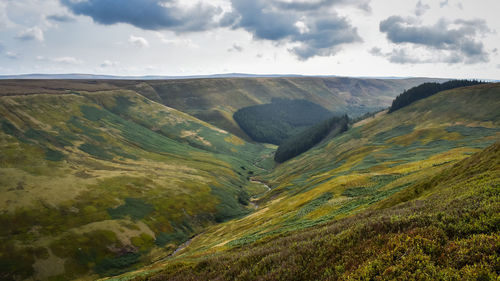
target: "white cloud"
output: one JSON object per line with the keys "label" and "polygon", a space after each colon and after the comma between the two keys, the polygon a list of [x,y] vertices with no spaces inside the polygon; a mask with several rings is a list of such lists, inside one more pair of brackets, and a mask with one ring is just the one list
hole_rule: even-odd
{"label": "white cloud", "polygon": [[177,37],[173,38],[168,38],[163,34],[159,32],[155,32],[155,34],[160,41],[165,44],[176,46],[180,46],[192,48],[198,48],[200,47],[196,44],[190,39],[181,38]]}
{"label": "white cloud", "polygon": [[7,58],[8,57],[10,59],[15,59],[15,60],[19,59],[19,55],[17,53],[9,51],[8,50],[5,54]]}
{"label": "white cloud", "polygon": [[[197,31],[185,32],[188,27],[184,22],[156,30],[138,28],[138,24],[103,23],[110,17],[105,12],[101,22],[61,5],[61,0],[0,0],[0,40],[4,47],[0,52],[1,74],[44,72],[60,73],[77,72],[100,72],[121,75],[141,75],[153,73],[162,75],[201,74],[198,66],[208,73],[232,72],[263,73],[333,74],[338,75],[394,76],[468,77],[471,73],[479,77],[492,78],[498,77],[500,58],[500,18],[491,11],[500,10],[500,0],[482,0],[480,5],[471,0],[420,0],[422,6],[430,6],[421,17],[415,17],[415,8],[419,0],[392,1],[389,6],[386,1],[348,0],[154,0],[150,3],[179,3],[176,9],[185,11],[184,3],[207,2],[214,6],[223,6],[223,12],[213,17],[213,22],[221,22],[220,18],[234,10],[236,18],[225,27],[207,27]],[[433,28],[441,17],[446,17],[449,23],[446,29],[457,30],[457,34],[464,34],[455,20],[471,21],[479,17],[484,20],[490,29],[496,29],[496,33],[478,33],[470,36],[477,43],[483,43],[483,51],[489,53],[489,63],[474,59],[478,64],[468,64],[463,60],[459,67],[451,67],[448,63],[459,60],[449,53],[458,48],[442,50],[413,42],[418,34],[411,36],[412,42],[395,43],[387,39],[387,33],[378,31],[380,21],[396,14],[403,17],[410,16],[416,19],[416,23],[401,23],[407,29]],[[342,29],[325,29],[329,15],[347,19],[347,31],[356,29],[363,42],[343,46],[341,51],[333,57],[320,55],[338,50],[327,48],[343,38],[329,34],[344,34]],[[323,50],[309,60],[297,60],[295,52],[291,54],[287,51],[303,44]],[[31,41],[17,40],[16,36],[32,27],[38,27],[45,40],[41,43],[33,36]],[[252,17],[247,8],[234,9],[233,3],[253,7],[252,3],[259,3],[263,8],[254,10],[259,14]],[[369,3],[374,8],[371,14],[357,8],[356,3]],[[145,39],[149,47],[140,48],[143,44],[139,38],[136,44],[129,42],[131,36]],[[282,39],[272,39],[281,28],[287,32]],[[18,60],[7,58],[6,51],[17,52]],[[111,1],[110,9],[129,1]],[[234,42],[245,49],[241,54],[233,47]],[[306,56],[315,54],[306,50],[296,49]],[[257,24],[263,21],[261,14],[270,17],[264,24]],[[474,50],[474,45],[464,45],[464,50]],[[78,0],[82,3],[98,2],[95,0]],[[146,69],[147,64],[158,67],[154,70]],[[288,7],[285,11],[273,10],[284,6]],[[456,7],[460,1],[463,5],[463,11]],[[73,60],[59,58],[66,56],[77,58]],[[366,51],[375,46],[380,47],[370,52]],[[282,13],[283,17],[268,16]],[[194,24],[197,18],[187,19]],[[130,22],[114,19],[110,19],[115,22]],[[149,1],[135,0],[141,4]],[[291,14],[292,19],[284,18]]]}
{"label": "white cloud", "polygon": [[0,29],[1,29],[13,26],[14,25],[10,19],[9,18],[7,12],[7,3],[1,2],[0,3]]}
{"label": "white cloud", "polygon": [[241,52],[243,51],[243,47],[242,46],[237,44],[234,44],[226,51],[231,52]]}
{"label": "white cloud", "polygon": [[83,61],[74,57],[66,56],[65,57],[61,57],[53,58],[52,61],[55,62],[59,63],[66,64],[78,65],[83,63]]}
{"label": "white cloud", "polygon": [[100,65],[102,68],[115,67],[119,64],[119,63],[115,61],[106,60]]}
{"label": "white cloud", "polygon": [[149,47],[149,43],[145,38],[138,36],[130,35],[128,42],[133,45],[141,48],[145,47]]}
{"label": "white cloud", "polygon": [[17,39],[25,41],[34,40],[40,41],[40,42],[44,41],[44,35],[43,31],[40,27],[36,26],[35,26],[31,28],[28,28],[18,33],[18,35],[16,37]]}

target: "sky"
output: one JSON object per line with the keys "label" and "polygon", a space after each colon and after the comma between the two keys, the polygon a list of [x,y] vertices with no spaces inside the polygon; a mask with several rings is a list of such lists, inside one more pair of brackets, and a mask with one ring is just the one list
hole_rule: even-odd
{"label": "sky", "polygon": [[384,76],[500,79],[500,0],[239,0],[0,0],[0,75],[36,73],[80,73],[130,76],[135,75],[200,75],[228,73],[328,75],[380,77]]}

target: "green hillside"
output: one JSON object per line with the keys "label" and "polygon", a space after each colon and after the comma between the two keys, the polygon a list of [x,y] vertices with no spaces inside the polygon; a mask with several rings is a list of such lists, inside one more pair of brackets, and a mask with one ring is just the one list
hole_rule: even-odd
{"label": "green hillside", "polygon": [[49,94],[13,95],[0,97],[0,225],[0,264],[2,280],[21,279],[33,276],[37,279],[55,278],[68,279],[96,274],[103,275],[117,274],[171,253],[179,244],[211,224],[249,213],[248,198],[256,192],[248,180],[249,173],[258,173],[272,164],[271,150],[261,145],[250,144],[237,137],[186,114],[159,104],[129,90],[92,91],[75,91],[65,94]]}
{"label": "green hillside", "polygon": [[[245,280],[308,279],[355,280],[383,275],[385,279],[410,278],[422,270],[433,279],[452,279],[457,276],[496,278],[498,231],[498,143],[479,155],[483,149],[500,141],[500,84],[488,84],[445,91],[415,102],[390,114],[383,112],[354,124],[346,133],[331,135],[305,153],[278,165],[272,160],[277,147],[249,142],[217,126],[223,119],[198,120],[193,114],[220,110],[231,125],[233,112],[242,107],[270,102],[273,97],[313,100],[322,96],[326,101],[320,104],[329,110],[342,99],[335,91],[348,91],[357,82],[361,87],[391,81],[333,78],[212,79],[157,81],[54,80],[0,81],[0,269],[0,280],[65,280],[79,278],[88,280],[129,272],[119,278],[150,278],[154,280],[239,279]],[[379,97],[363,91],[358,104],[345,102],[345,110],[371,106]],[[306,81],[320,86],[303,95],[278,85],[294,82],[297,87]],[[228,90],[239,83],[245,84],[245,91]],[[318,91],[328,84],[329,93]],[[240,103],[240,97],[254,97]],[[165,106],[170,101],[177,108]],[[405,254],[402,249],[415,249]]]}
{"label": "green hillside", "polygon": [[407,91],[405,91],[394,99],[388,111],[390,113],[421,99],[428,97],[442,91],[449,90],[456,88],[471,86],[482,84],[484,84],[484,82],[473,80],[451,80],[441,84],[437,83],[424,83],[418,86],[412,88]]}
{"label": "green hillside", "polygon": [[8,80],[0,80],[0,95],[21,94],[67,94],[69,89],[77,91],[90,91],[128,89],[136,92],[152,100],[184,112],[234,134],[244,139],[251,140],[239,127],[233,119],[233,115],[238,109],[254,105],[270,103],[273,98],[302,99],[318,104],[335,113],[343,114],[348,113],[352,117],[390,106],[392,99],[405,90],[425,82],[444,82],[446,79],[420,78],[394,79],[370,79],[339,77],[328,77],[324,78],[314,77],[280,77],[278,78],[221,78],[199,79],[161,80]]}
{"label": "green hillside", "polygon": [[[332,138],[309,151],[276,167],[271,173],[260,175],[259,180],[268,184],[272,190],[255,200],[257,211],[245,217],[209,227],[205,232],[192,239],[187,247],[173,257],[125,276],[156,280],[195,280],[199,277],[226,280],[277,280],[338,280],[369,280],[378,276],[385,280],[416,278],[444,279],[477,278],[494,281],[498,274],[496,263],[498,259],[499,160],[498,142],[500,138],[500,84],[488,84],[442,92],[414,103],[391,114],[379,114],[374,118],[356,124],[346,133]],[[478,154],[483,148],[493,146]]]}
{"label": "green hillside", "polygon": [[500,142],[443,170],[430,178],[411,185],[402,196],[396,196],[373,206],[369,211],[343,218],[286,236],[278,236],[212,256],[202,258],[181,260],[150,269],[154,274],[141,274],[132,280],[346,280],[497,280],[500,245],[500,169]]}
{"label": "green hillside", "polygon": [[389,106],[395,96],[407,89],[425,82],[431,82],[446,81],[442,79],[419,78],[399,79],[365,79],[334,77],[323,78],[311,77],[300,77],[286,78],[232,78],[210,79],[195,79],[156,81],[147,82],[156,92],[162,103],[197,117],[235,134],[243,138],[248,138],[239,128],[232,118],[234,112],[241,108],[253,105],[270,103],[273,98],[304,99],[322,106],[335,113],[343,114],[348,112],[355,116],[383,107]]}

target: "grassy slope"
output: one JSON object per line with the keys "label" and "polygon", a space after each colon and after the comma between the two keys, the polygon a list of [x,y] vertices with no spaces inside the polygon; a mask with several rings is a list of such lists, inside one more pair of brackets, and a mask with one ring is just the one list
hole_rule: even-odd
{"label": "grassy slope", "polygon": [[310,78],[297,77],[293,78],[235,78],[213,79],[195,79],[160,81],[152,81],[148,82],[156,91],[162,103],[188,113],[244,138],[247,137],[236,124],[232,117],[235,111],[246,106],[268,103],[274,98],[305,99],[321,105],[334,112],[363,113],[377,108],[389,106],[393,98],[403,90],[417,85],[426,81],[433,81],[438,79],[419,78],[388,80],[344,78]]}
{"label": "grassy slope", "polygon": [[[277,167],[271,174],[260,177],[274,189],[259,200],[259,210],[249,216],[211,227],[201,235],[195,238],[187,248],[178,258],[153,267],[159,269],[165,264],[175,266],[176,262],[185,261],[211,253],[219,253],[237,247],[254,247],[253,241],[260,243],[277,236],[333,221],[372,209],[393,194],[405,194],[406,190],[448,168],[463,159],[500,139],[500,116],[498,110],[500,106],[500,84],[485,85],[443,92],[389,115],[383,115],[342,135],[323,143],[314,149]],[[253,272],[266,273],[270,265],[267,260],[273,261],[282,254],[273,252],[261,263],[264,267],[258,269],[238,272],[250,277]],[[498,166],[494,161],[492,168],[492,180],[498,181]],[[474,180],[481,184],[480,177]],[[238,251],[238,256],[247,254]],[[493,215],[484,219],[495,219]],[[462,243],[473,243],[470,239]],[[342,240],[346,243],[355,243],[347,240]],[[201,268],[201,274],[208,273]],[[467,187],[460,185],[464,192]],[[429,204],[437,204],[438,199]],[[300,271],[301,267],[289,270],[296,270]],[[478,194],[482,187],[478,185]]]}
{"label": "grassy slope", "polygon": [[393,79],[320,78],[297,77],[293,78],[228,78],[206,79],[160,80],[144,81],[116,80],[0,80],[0,95],[44,93],[45,94],[57,94],[70,93],[65,89],[92,91],[106,90],[129,89],[139,93],[150,99],[194,116],[245,139],[250,139],[238,126],[232,117],[235,111],[246,106],[268,103],[274,98],[305,99],[321,105],[334,112],[347,112],[358,114],[378,108],[389,106],[393,98],[404,90],[425,82],[442,82],[442,79],[423,78]]}
{"label": "grassy slope", "polygon": [[179,260],[160,267],[153,267],[139,275],[133,280],[354,280],[497,280],[500,254],[500,142],[478,153],[447,168],[433,176],[409,187],[406,191],[375,205],[368,211],[285,236],[275,237],[208,257]]}
{"label": "grassy slope", "polygon": [[[0,279],[26,278],[32,275],[38,279],[53,278],[67,279],[94,273],[114,274],[168,254],[192,235],[206,226],[231,217],[248,213],[250,207],[243,206],[252,192],[246,192],[249,171],[257,173],[272,162],[271,158],[261,158],[271,151],[260,145],[250,144],[237,137],[186,114],[151,101],[132,91],[116,90],[98,91],[93,92],[77,91],[59,93],[55,90],[49,94],[11,95],[0,97],[0,225]],[[21,84],[25,91],[29,85]]]}

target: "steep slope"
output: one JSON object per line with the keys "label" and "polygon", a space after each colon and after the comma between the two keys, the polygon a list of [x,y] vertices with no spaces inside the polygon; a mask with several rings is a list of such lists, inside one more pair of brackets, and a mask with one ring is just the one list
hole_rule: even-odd
{"label": "steep slope", "polygon": [[200,79],[160,80],[7,80],[0,80],[0,95],[10,95],[14,94],[23,95],[32,93],[41,94],[65,94],[70,93],[69,89],[76,91],[91,91],[129,89],[141,94],[150,99],[189,114],[247,140],[251,140],[239,127],[233,119],[233,115],[238,109],[253,105],[270,103],[273,98],[302,99],[318,104],[335,113],[349,113],[351,117],[361,115],[366,112],[389,106],[394,98],[405,89],[413,87],[425,82],[444,82],[446,79],[420,78],[396,79],[375,79],[332,77],[280,77],[276,78],[222,78]]}
{"label": "steep slope", "polygon": [[240,129],[232,118],[235,111],[241,108],[253,105],[270,103],[273,98],[304,99],[320,105],[333,112],[341,114],[349,113],[356,116],[383,107],[389,106],[393,98],[404,90],[425,82],[446,81],[442,79],[419,78],[399,79],[369,79],[334,77],[323,78],[313,77],[282,77],[278,78],[235,78],[213,79],[192,79],[146,82],[155,89],[164,104],[195,116],[244,138],[247,136]]}
{"label": "steep slope", "polygon": [[[482,154],[480,162],[485,163],[488,176],[484,183],[481,172],[472,176],[470,187],[467,177],[456,175],[457,185],[447,189],[423,206],[416,202],[416,209],[412,209],[411,204],[378,213],[375,209],[422,196],[426,199],[427,180],[500,139],[500,83],[444,91],[390,114],[381,115],[321,144],[308,152],[277,167],[269,174],[260,176],[260,180],[271,186],[272,190],[255,202],[259,207],[258,211],[243,218],[210,227],[201,235],[194,238],[186,249],[179,253],[177,258],[156,265],[146,270],[157,270],[167,266],[167,276],[179,280],[195,278],[185,270],[207,274],[212,271],[215,278],[253,280],[260,278],[294,280],[293,275],[299,280],[320,278],[325,273],[324,279],[336,279],[341,275],[355,279],[384,273],[391,278],[407,270],[414,274],[413,269],[404,269],[405,263],[398,263],[394,270],[380,272],[389,262],[390,251],[408,246],[398,246],[407,236],[411,243],[419,243],[421,234],[432,248],[436,238],[462,218],[462,214],[451,213],[446,229],[427,233],[434,221],[426,221],[427,217],[442,212],[441,217],[449,211],[460,213],[462,203],[466,204],[464,216],[472,217],[480,204],[486,208],[478,220],[467,220],[458,233],[473,229],[464,236],[446,234],[452,248],[455,238],[464,239],[461,243],[465,249],[477,239],[486,239],[487,243],[497,243],[498,237],[496,225],[498,209],[498,144],[493,149],[496,157],[492,163]],[[305,242],[300,247],[304,252],[295,256],[293,243],[310,236],[300,231],[330,222],[335,235],[316,244]],[[468,271],[467,263],[460,264],[449,272],[453,277],[462,274],[478,274],[484,264],[495,264],[487,259],[480,262],[472,261]],[[448,258],[444,265],[429,264],[428,269],[438,276],[447,262],[453,263],[455,258]],[[392,234],[378,238],[377,228],[384,228],[387,224]],[[429,257],[417,256],[419,247],[408,262],[428,261]],[[208,254],[217,254],[215,258],[198,263],[195,259]],[[322,271],[307,265],[316,259],[320,259]],[[339,259],[335,267],[322,267],[335,258]],[[345,245],[355,246],[352,252],[345,248],[339,253],[336,249]],[[435,181],[440,186],[456,183],[451,180]],[[268,251],[276,241],[283,241],[284,245]],[[324,243],[332,243],[333,250],[324,252]],[[352,224],[363,218],[366,223],[358,228]],[[373,228],[370,235],[360,240],[359,235]],[[324,228],[318,228],[314,235],[321,238]],[[401,226],[408,236],[395,234]],[[388,251],[388,256],[377,256],[378,250]],[[348,227],[353,229],[344,236],[339,233]],[[473,233],[487,233],[484,237],[472,237]],[[382,263],[379,267],[370,267],[371,261]],[[387,241],[395,248],[383,248]],[[490,267],[481,274],[493,274]],[[292,233],[301,238],[285,238]],[[364,242],[375,244],[364,249]],[[451,196],[456,189],[461,191],[455,196]],[[408,216],[416,212],[417,217]],[[420,216],[420,210],[427,211]],[[233,270],[218,268],[224,266]]]}
{"label": "steep slope", "polygon": [[[498,278],[498,260],[500,256],[500,143],[498,142],[483,151],[457,163],[428,179],[424,179],[409,187],[406,192],[375,205],[371,210],[286,236],[280,236],[212,256],[194,259],[185,259],[162,266],[152,266],[132,280],[345,280],[494,280]],[[382,208],[388,205],[395,205],[389,208]]]}
{"label": "steep slope", "polygon": [[388,111],[390,113],[408,105],[416,101],[430,96],[442,91],[449,90],[456,88],[472,86],[486,83],[475,80],[451,80],[441,84],[437,83],[424,83],[418,86],[412,88],[407,91],[405,91],[394,99]]}
{"label": "steep slope", "polygon": [[255,141],[279,145],[285,140],[302,131],[327,119],[332,117],[332,113],[326,109],[319,105],[305,100],[273,99],[271,103],[241,108],[232,116],[242,130]]}
{"label": "steep slope", "polygon": [[333,117],[302,131],[286,140],[280,144],[275,153],[274,160],[279,163],[282,163],[307,151],[328,137],[333,137],[347,131],[349,119],[347,115],[340,117]]}
{"label": "steep slope", "polygon": [[44,94],[10,95],[0,97],[0,222],[0,280],[24,279],[32,276],[36,279],[56,278],[69,279],[96,273],[103,275],[116,274],[172,252],[178,245],[205,227],[249,212],[248,200],[256,191],[248,180],[249,174],[260,171],[272,162],[269,149],[261,145],[250,144],[235,136],[186,114],[152,101],[130,90],[84,91],[71,90],[61,94],[56,91]]}

